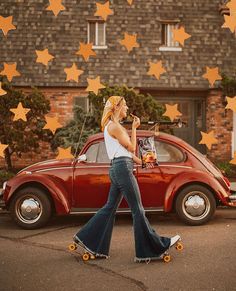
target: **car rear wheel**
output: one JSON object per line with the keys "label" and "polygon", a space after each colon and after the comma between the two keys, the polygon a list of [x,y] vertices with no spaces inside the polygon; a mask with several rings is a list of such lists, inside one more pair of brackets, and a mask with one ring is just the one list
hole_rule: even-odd
{"label": "car rear wheel", "polygon": [[11,202],[9,209],[12,217],[17,224],[23,228],[28,229],[35,229],[41,227],[47,223],[51,216],[52,210],[50,201],[45,192],[40,189],[33,187],[27,187],[18,191],[14,196]]}
{"label": "car rear wheel", "polygon": [[216,207],[216,202],[213,194],[210,190],[203,186],[199,185],[190,185],[181,190],[176,199],[175,207],[177,214],[181,220],[187,224],[192,225],[201,225],[209,221],[213,215],[215,211]]}

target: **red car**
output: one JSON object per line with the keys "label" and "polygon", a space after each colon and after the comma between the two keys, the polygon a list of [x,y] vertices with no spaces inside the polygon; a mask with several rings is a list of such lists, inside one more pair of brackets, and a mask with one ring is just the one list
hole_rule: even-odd
{"label": "red car", "polygon": [[[94,213],[106,203],[110,185],[108,173],[110,164],[105,147],[103,133],[90,136],[77,159],[49,160],[37,163],[21,170],[16,176],[4,183],[2,193],[4,202],[6,207],[17,224],[24,228],[29,229],[39,228],[47,223],[52,214],[63,215],[73,213]],[[203,155],[184,141],[172,135],[160,132],[155,138],[155,145],[158,157],[159,165],[149,169],[143,168],[135,163],[134,170],[141,192],[143,205],[147,213],[158,211],[171,212],[175,211],[182,221],[191,225],[200,225],[206,223],[213,215],[217,206],[223,205],[236,207],[236,196],[230,189],[230,183],[214,165]],[[153,132],[141,130],[136,132],[139,139],[150,136]],[[128,212],[129,208],[125,200],[123,200],[117,212]]]}

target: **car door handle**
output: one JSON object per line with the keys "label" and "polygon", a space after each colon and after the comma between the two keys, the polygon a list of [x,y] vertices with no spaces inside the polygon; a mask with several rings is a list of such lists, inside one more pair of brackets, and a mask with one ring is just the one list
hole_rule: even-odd
{"label": "car door handle", "polygon": [[137,169],[133,169],[133,173],[136,173],[137,171]]}

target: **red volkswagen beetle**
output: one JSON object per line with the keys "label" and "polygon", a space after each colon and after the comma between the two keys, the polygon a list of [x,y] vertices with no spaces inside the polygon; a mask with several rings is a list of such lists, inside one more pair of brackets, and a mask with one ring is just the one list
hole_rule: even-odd
{"label": "red volkswagen beetle", "polygon": [[[63,215],[73,213],[94,213],[105,204],[109,190],[110,182],[108,175],[110,164],[105,147],[103,133],[99,133],[89,137],[78,158],[74,159],[54,160],[49,160],[32,165],[20,171],[16,176],[4,183],[2,194],[6,208],[10,210],[11,215],[17,224],[26,229],[32,229],[41,227],[47,223],[52,214]],[[209,221],[218,205],[236,206],[236,196],[230,189],[230,183],[214,165],[204,156],[190,145],[175,136],[160,132],[155,138],[155,145],[158,157],[159,165],[149,169],[143,168],[135,163],[134,170],[141,192],[143,205],[146,212],[155,212],[159,211],[170,212],[175,211],[182,221],[191,225],[200,225]],[[154,133],[150,131],[138,130],[137,138],[146,138]],[[129,212],[129,207],[124,199],[120,205],[118,212]]]}

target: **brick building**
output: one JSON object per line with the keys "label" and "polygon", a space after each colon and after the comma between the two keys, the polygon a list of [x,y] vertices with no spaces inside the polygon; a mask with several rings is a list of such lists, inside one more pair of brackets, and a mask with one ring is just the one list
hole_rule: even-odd
{"label": "brick building", "polygon": [[[201,76],[206,72],[206,67],[218,67],[220,72],[231,76],[235,75],[236,61],[236,36],[227,28],[222,28],[224,21],[223,13],[230,14],[220,0],[183,1],[165,0],[134,0],[132,6],[125,0],[110,0],[110,8],[115,11],[105,22],[99,17],[94,16],[96,9],[96,1],[88,0],[65,0],[61,2],[66,8],[56,16],[50,11],[46,10],[49,4],[49,0],[16,0],[12,1],[2,0],[0,4],[0,15],[4,17],[12,15],[16,29],[10,31],[6,37],[0,32],[0,72],[3,68],[3,63],[17,62],[17,69],[22,75],[13,78],[12,85],[29,92],[31,86],[36,86],[50,99],[52,110],[52,115],[57,114],[60,123],[64,124],[73,117],[72,110],[74,104],[78,103],[88,109],[87,93],[85,90],[88,85],[87,78],[95,78],[99,75],[102,83],[107,83],[111,86],[115,84],[136,88],[142,93],[150,93],[161,103],[178,104],[178,109],[182,114],[182,119],[188,123],[187,127],[175,129],[174,134],[184,139],[214,160],[230,160],[236,148],[236,119],[232,111],[225,109],[226,102],[217,81],[211,89],[208,81]],[[50,158],[55,156],[50,150],[48,145],[44,144],[40,157],[33,154],[24,155],[21,160],[14,159],[13,163],[15,167]],[[90,57],[88,62],[75,53],[79,50],[80,42],[93,42],[96,57]],[[186,32],[190,34],[191,38],[185,41],[184,47],[174,41],[171,32],[172,27],[184,26]],[[136,33],[139,47],[135,48],[129,53],[118,41],[124,38],[124,32],[131,34]],[[161,60],[166,71],[159,80],[147,74],[149,67],[148,61],[156,62]],[[207,150],[206,145],[198,145],[201,138],[200,131],[208,132],[214,130],[218,143],[213,145],[211,150]],[[79,83],[72,81],[66,81],[65,68],[71,67],[74,62],[84,72],[79,79]],[[42,50],[47,48],[54,57],[46,66],[36,62],[36,55],[35,50]],[[0,166],[4,165],[4,160],[0,157]]]}

